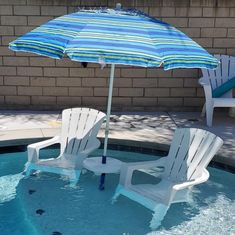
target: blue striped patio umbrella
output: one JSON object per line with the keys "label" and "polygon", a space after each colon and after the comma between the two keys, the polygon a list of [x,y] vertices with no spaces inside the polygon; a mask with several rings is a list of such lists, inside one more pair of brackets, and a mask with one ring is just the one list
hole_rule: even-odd
{"label": "blue striped patio umbrella", "polygon": [[109,120],[111,109],[112,91],[115,65],[118,64],[147,67],[162,67],[166,70],[177,68],[202,68],[213,69],[217,67],[218,61],[199,45],[182,32],[168,24],[138,11],[121,9],[120,5],[115,9],[105,9],[83,10],[70,14],[59,17],[44,24],[10,43],[9,48],[15,51],[22,51],[31,52],[56,59],[60,59],[67,55],[71,60],[83,62],[91,62],[105,64],[111,64],[111,70],[109,84],[109,92],[107,108],[107,116],[103,158],[102,163],[106,162],[107,147],[108,141]]}

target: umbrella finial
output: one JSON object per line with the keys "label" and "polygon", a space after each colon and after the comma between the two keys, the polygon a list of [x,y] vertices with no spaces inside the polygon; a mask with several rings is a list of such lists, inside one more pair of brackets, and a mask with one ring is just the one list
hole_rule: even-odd
{"label": "umbrella finial", "polygon": [[117,3],[116,6],[116,10],[121,10],[122,6],[121,3]]}

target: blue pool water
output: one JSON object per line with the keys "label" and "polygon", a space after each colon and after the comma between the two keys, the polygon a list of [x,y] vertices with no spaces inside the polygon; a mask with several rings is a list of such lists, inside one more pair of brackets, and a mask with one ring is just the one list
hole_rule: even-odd
{"label": "blue pool water", "polygon": [[[132,201],[122,196],[118,200],[115,204],[111,204],[111,199],[118,181],[118,175],[108,175],[106,179],[106,190],[101,192],[97,189],[99,178],[88,172],[80,177],[79,185],[75,188],[68,187],[68,181],[57,175],[45,173],[25,179],[22,179],[21,173],[27,157],[25,152],[13,152],[15,153],[0,154],[0,235],[7,235],[91,235],[127,235],[188,234],[214,234],[226,235],[235,234],[235,193],[234,174],[214,168],[208,167],[211,175],[209,181],[194,188],[193,201],[188,204],[182,203],[172,205],[167,214],[161,227],[156,231],[149,230],[149,222],[151,219],[151,211]],[[154,156],[128,152],[109,150],[109,156],[116,157],[123,161],[152,160],[157,158]],[[135,176],[135,182],[142,182],[146,181],[151,182],[155,180],[152,176],[138,172]],[[58,152],[57,148],[49,150],[43,150],[41,153],[43,157],[50,157],[55,156]],[[100,155],[102,150],[99,150],[92,155]]]}

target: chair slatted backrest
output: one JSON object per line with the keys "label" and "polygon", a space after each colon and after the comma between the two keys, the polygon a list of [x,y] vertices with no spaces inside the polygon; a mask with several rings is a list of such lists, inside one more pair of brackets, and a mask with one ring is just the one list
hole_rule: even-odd
{"label": "chair slatted backrest", "polygon": [[[203,69],[202,68],[203,77],[209,80],[210,83],[213,90],[221,85],[227,81],[235,76],[235,57],[230,56],[226,55],[215,55],[215,57],[221,62],[215,70]],[[232,96],[232,91],[230,91],[221,96],[224,97],[231,98]]]}
{"label": "chair slatted backrest", "polygon": [[223,143],[222,139],[211,133],[205,130],[193,128],[181,128],[177,129],[174,135],[165,168],[165,172],[164,176],[174,182],[183,182],[188,180],[192,180],[196,178],[201,175],[203,169],[206,168],[209,163],[215,154]]}
{"label": "chair slatted backrest", "polygon": [[103,113],[97,110],[86,108],[74,108],[70,109],[63,110],[62,117],[62,122],[61,139],[62,137],[61,146],[61,153],[63,153],[75,155],[80,152],[91,146],[93,141],[95,140],[102,123],[106,115]]}

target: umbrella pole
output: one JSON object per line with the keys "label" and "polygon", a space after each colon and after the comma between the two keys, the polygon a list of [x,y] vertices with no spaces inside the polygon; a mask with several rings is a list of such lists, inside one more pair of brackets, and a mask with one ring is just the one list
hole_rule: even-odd
{"label": "umbrella pole", "polygon": [[[106,164],[107,148],[108,142],[109,128],[110,116],[111,110],[112,98],[113,86],[114,74],[115,68],[115,64],[111,64],[111,69],[109,83],[109,92],[108,96],[107,111],[106,124],[105,131],[105,135],[104,146],[102,160],[102,164]],[[100,183],[99,188],[100,190],[104,190],[105,174],[106,173],[102,173],[100,179]]]}

